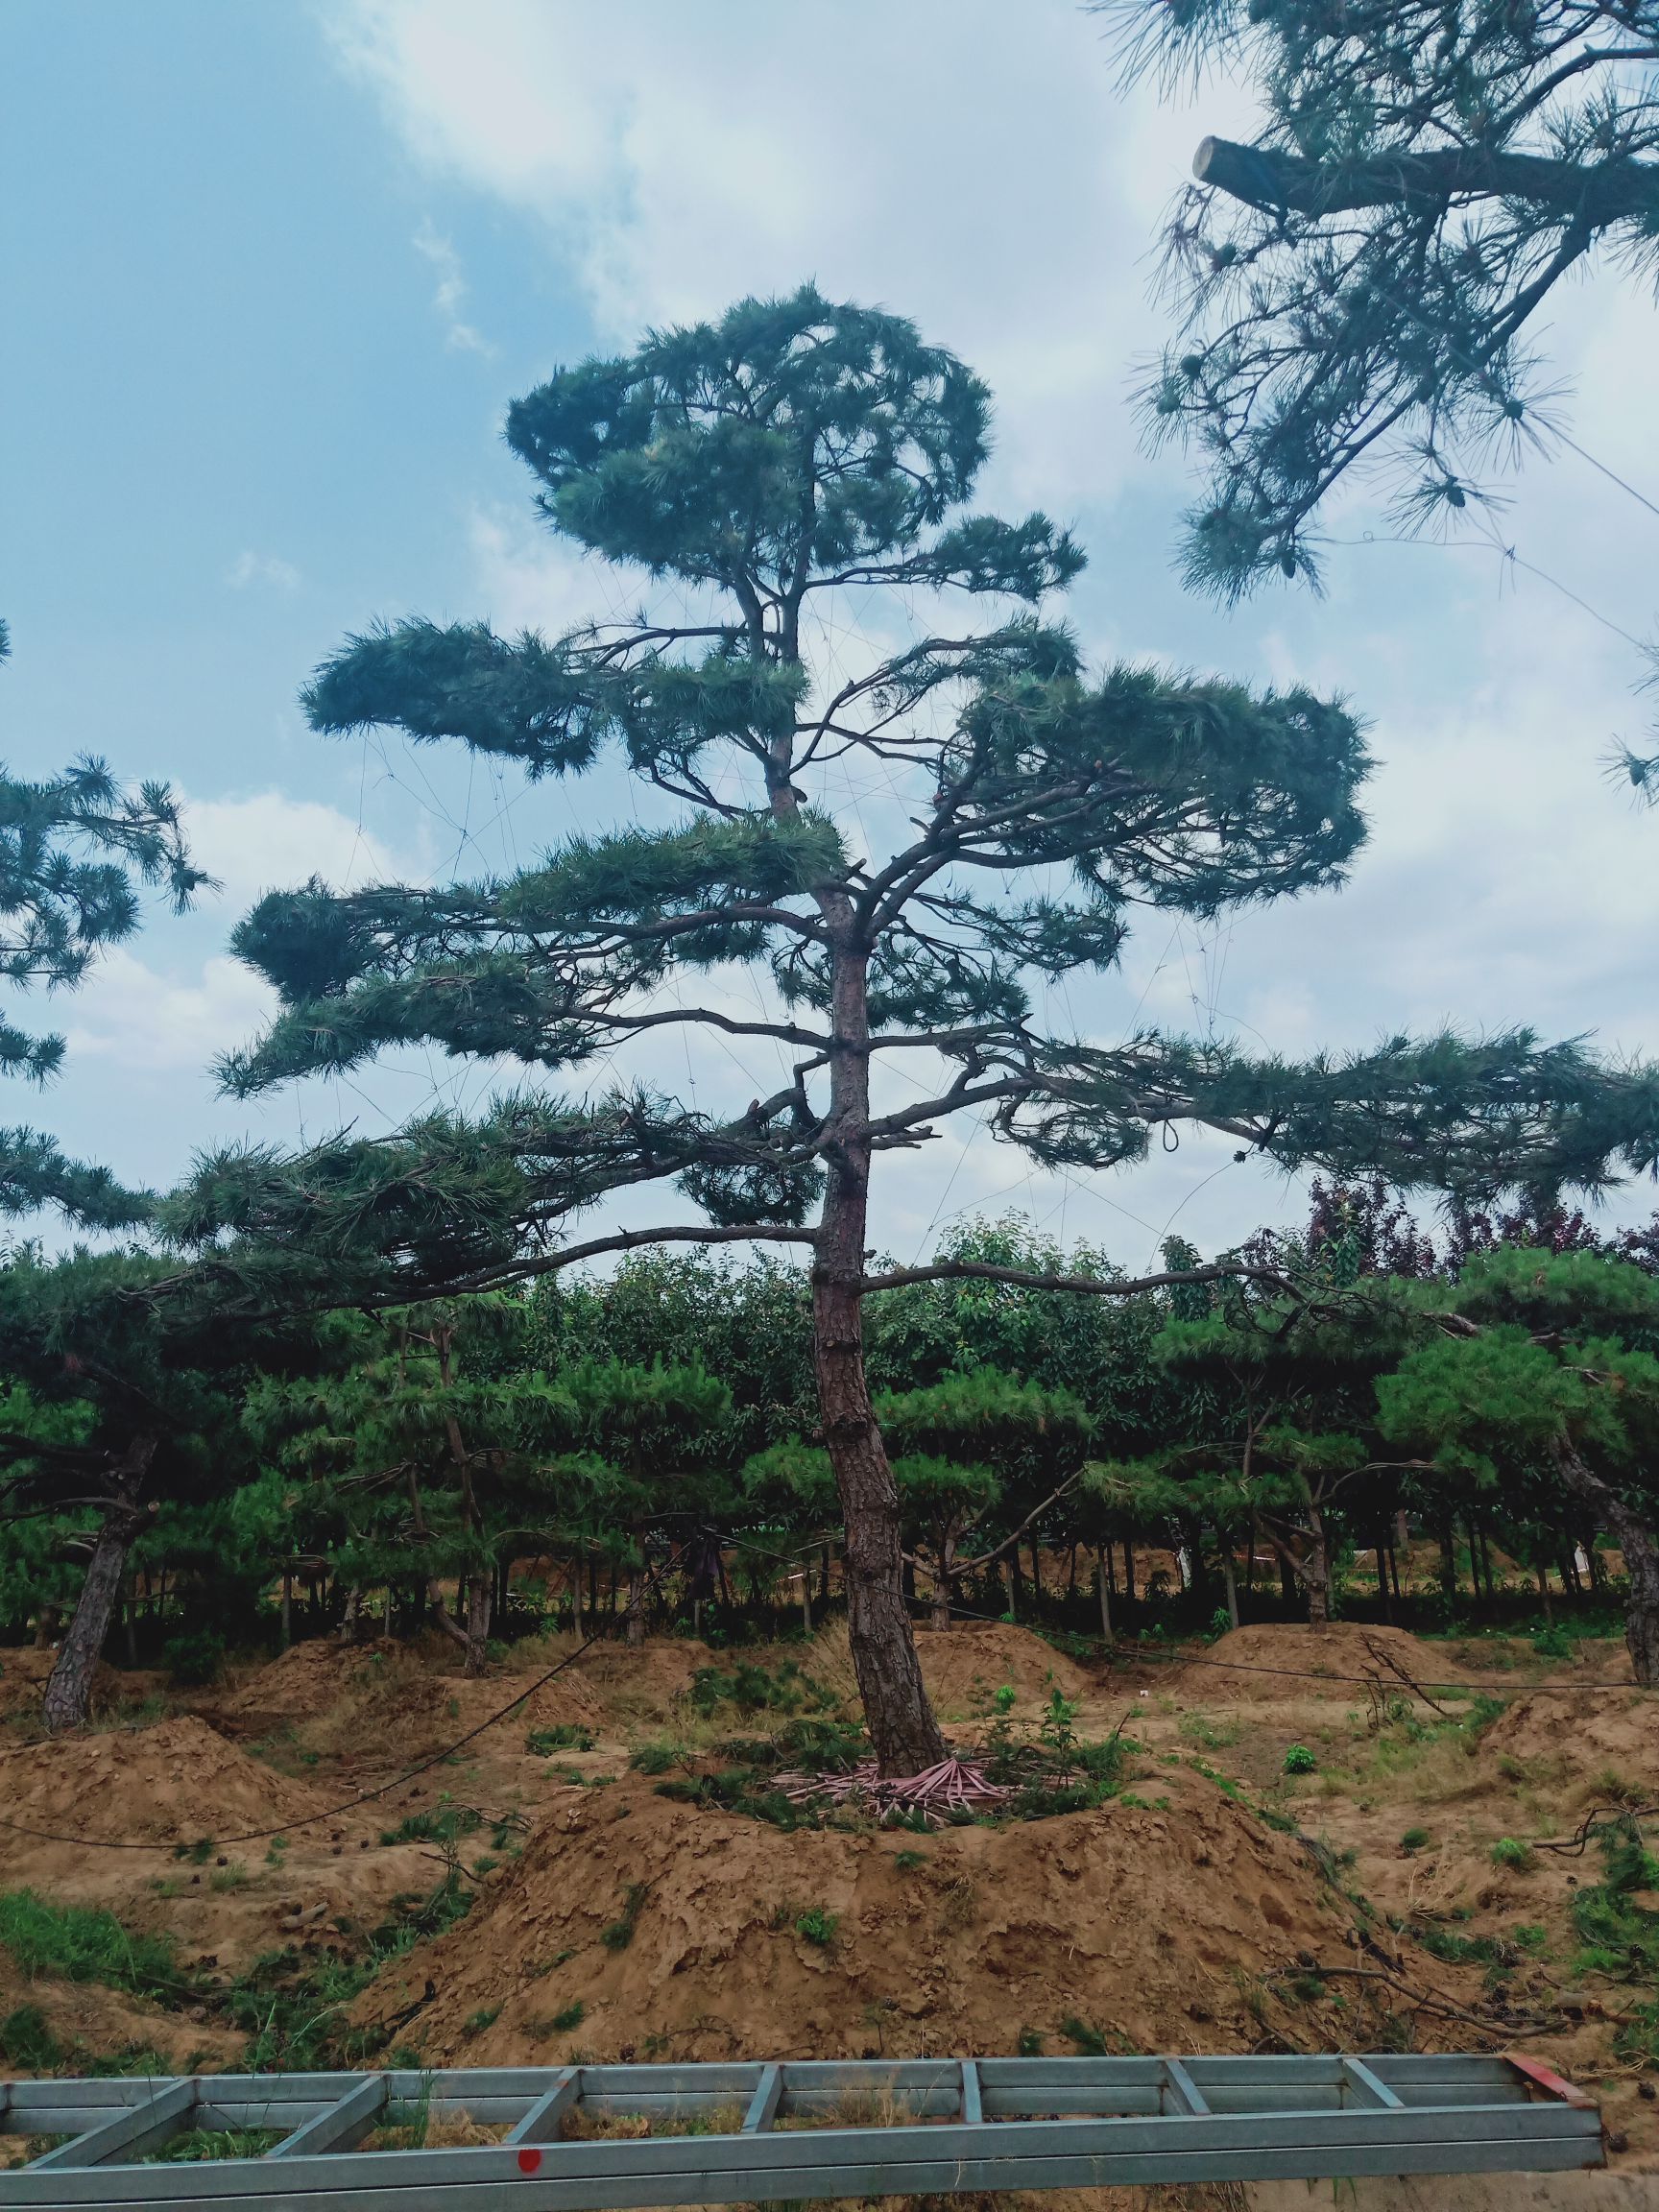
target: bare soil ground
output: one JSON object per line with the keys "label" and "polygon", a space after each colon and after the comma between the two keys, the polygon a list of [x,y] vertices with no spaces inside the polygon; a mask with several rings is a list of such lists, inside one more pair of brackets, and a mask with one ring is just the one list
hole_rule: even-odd
{"label": "bare soil ground", "polygon": [[[599,1647],[538,1688],[567,1646],[520,1645],[480,1683],[462,1678],[452,1647],[308,1644],[211,1692],[180,1693],[109,1670],[95,1730],[75,1742],[38,1742],[39,1656],[0,1653],[0,1888],[111,1910],[133,1931],[169,1935],[191,1970],[229,1979],[278,1950],[303,1962],[360,1956],[368,1932],[450,1873],[476,1895],[465,1922],[390,1960],[352,2003],[351,2022],[429,2061],[493,2063],[635,2057],[1044,2050],[1520,2049],[1587,2083],[1629,2146],[1613,2166],[1659,2190],[1659,2110],[1613,2051],[1621,2019],[1652,1994],[1582,1965],[1573,1899],[1601,1875],[1598,1858],[1492,1851],[1570,1835],[1595,1807],[1659,1803],[1659,1714],[1612,1644],[1553,1665],[1494,1638],[1454,1647],[1379,1628],[1255,1626],[1163,1660],[1075,1661],[1022,1627],[994,1623],[920,1636],[925,1674],[956,1743],[974,1743],[1006,1684],[1016,1724],[1033,1725],[1055,1689],[1076,1704],[1079,1734],[1134,1738],[1125,1791],[1095,1811],[924,1837],[878,1830],[793,1831],[665,1798],[628,1761],[642,1741],[704,1744],[740,1723],[700,1716],[686,1695],[695,1669],[733,1663],[688,1639]],[[0,1950],[0,2024],[19,2004],[38,2005],[59,2042],[87,2054],[146,2046],[170,2063],[229,2064],[240,2047],[209,2008],[200,2019],[87,1983],[25,1982]],[[832,1628],[789,1654],[830,1692],[852,1690],[844,1631]],[[1311,1768],[1286,1773],[1293,1746]]]}

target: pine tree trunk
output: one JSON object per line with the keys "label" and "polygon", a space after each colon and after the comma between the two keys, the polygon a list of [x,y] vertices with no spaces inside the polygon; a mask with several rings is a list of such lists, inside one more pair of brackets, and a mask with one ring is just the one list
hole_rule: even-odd
{"label": "pine tree trunk", "polygon": [[61,1608],[55,1601],[42,1604],[36,1623],[34,1647],[37,1651],[51,1648],[59,1634],[61,1623]]}
{"label": "pine tree trunk", "polygon": [[1307,1590],[1310,1625],[1321,1629],[1328,1625],[1331,1618],[1331,1579],[1329,1547],[1322,1516],[1316,1507],[1310,1507],[1309,1517],[1312,1542],[1307,1558],[1303,1563],[1303,1576]]}
{"label": "pine tree trunk", "polygon": [[1110,1647],[1115,1641],[1110,1599],[1110,1581],[1106,1547],[1096,1547],[1096,1574],[1102,1640]]}
{"label": "pine tree trunk", "polygon": [[1231,1627],[1237,1629],[1240,1623],[1236,1570],[1231,1545],[1223,1540],[1220,1555],[1227,1608]]}
{"label": "pine tree trunk", "polygon": [[935,1585],[931,1612],[931,1625],[936,1633],[949,1631],[951,1620],[951,1610],[955,1596],[955,1553],[953,1542],[949,1533],[937,1534],[935,1551]]}
{"label": "pine tree trunk", "polygon": [[1441,1560],[1441,1577],[1442,1589],[1448,1612],[1455,1611],[1458,1590],[1458,1580],[1453,1527],[1449,1517],[1441,1523],[1438,1532]]}
{"label": "pine tree trunk", "polygon": [[157,1446],[158,1438],[145,1434],[131,1444],[112,1469],[111,1493],[74,1613],[45,1688],[41,1720],[49,1736],[64,1733],[86,1725],[96,1670],[123,1585],[129,1552],[152,1509],[138,1503],[138,1496]]}
{"label": "pine tree trunk", "polygon": [[843,940],[834,949],[828,1179],[813,1264],[814,1356],[824,1441],[834,1472],[845,1526],[844,1572],[851,1652],[879,1774],[895,1778],[923,1771],[946,1757],[945,1744],[926,1696],[902,1591],[901,1527],[897,1488],[872,1406],[863,1357],[860,1282],[864,1271],[870,1148],[865,1133],[869,1110],[866,961]]}
{"label": "pine tree trunk", "polygon": [[1614,1489],[1594,1473],[1566,1440],[1555,1446],[1556,1462],[1566,1487],[1594,1510],[1601,1527],[1615,1537],[1624,1557],[1628,1582],[1626,1604],[1626,1637],[1635,1681],[1643,1687],[1659,1687],[1659,1545],[1653,1532]]}
{"label": "pine tree trunk", "polygon": [[625,1641],[630,1647],[642,1647],[645,1636],[645,1627],[642,1575],[638,1566],[631,1561],[629,1573],[628,1598],[626,1613]]}
{"label": "pine tree trunk", "polygon": [[469,1677],[483,1676],[487,1670],[493,1590],[492,1577],[488,1572],[478,1571],[469,1576],[464,1673]]}

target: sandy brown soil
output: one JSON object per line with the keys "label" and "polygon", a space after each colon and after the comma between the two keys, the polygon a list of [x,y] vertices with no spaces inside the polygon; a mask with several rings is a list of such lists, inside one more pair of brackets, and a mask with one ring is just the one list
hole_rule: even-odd
{"label": "sandy brown soil", "polygon": [[[380,1840],[408,1815],[453,1802],[519,1823],[503,1854],[483,1828],[461,1845],[479,1898],[462,1927],[393,1962],[357,2008],[430,2057],[493,2062],[592,2056],[1014,2049],[1023,2031],[1057,2052],[1078,2048],[1077,2029],[1116,2049],[1363,2048],[1407,2033],[1422,2048],[1522,2048],[1587,2082],[1631,2144],[1620,2171],[1659,2166],[1659,2123],[1611,2047],[1628,1986],[1575,1971],[1574,1889],[1599,1878],[1599,1861],[1540,1854],[1519,1870],[1492,1863],[1494,1842],[1567,1836],[1593,1804],[1659,1801],[1659,1725],[1615,1644],[1558,1666],[1478,1638],[1454,1648],[1381,1628],[1249,1627],[1175,1659],[1079,1665],[1021,1627],[992,1623],[919,1636],[925,1671],[954,1741],[973,1744],[1004,1684],[1028,1723],[1058,1687],[1092,1738],[1125,1720],[1136,1741],[1129,1802],[1017,1828],[909,1835],[782,1831],[665,1799],[627,1768],[629,1748],[645,1739],[709,1740],[685,1695],[695,1668],[733,1661],[686,1639],[596,1647],[543,1689],[537,1680],[567,1646],[522,1646],[483,1682],[463,1679],[452,1648],[309,1644],[213,1693],[172,1694],[163,1719],[156,1681],[108,1671],[106,1710],[141,1705],[150,1719],[62,1743],[28,1743],[42,1657],[3,1653],[0,1815],[88,1839],[49,1845],[0,1826],[0,1885],[110,1908],[132,1926],[172,1933],[185,1961],[232,1974],[273,1949],[350,1952],[400,1896],[429,1891],[445,1869],[433,1843]],[[213,2030],[92,1988],[30,1987],[66,2039],[223,2060]],[[1494,2011],[1483,1966],[1436,1957],[1421,1939],[1435,1933],[1505,1947],[1507,2012]],[[793,1655],[835,1693],[852,1691],[844,1632],[833,1628]],[[563,1723],[593,1731],[593,1748],[531,1753],[526,1737]],[[1479,1732],[1452,1725],[1490,1681],[1506,1707]],[[405,1772],[511,1704],[511,1715],[419,1775]],[[297,1823],[277,1845],[228,1839],[277,1822]],[[823,1943],[795,1925],[815,1909],[833,1924]],[[1313,1754],[1312,1773],[1285,1774],[1292,1744]],[[205,1835],[213,1845],[200,1864],[173,1853]],[[1431,1687],[1442,1713],[1407,1695],[1406,1678]],[[632,1916],[632,1940],[613,1949],[602,1932]],[[148,1852],[95,1849],[115,1838],[154,1844]],[[0,1982],[0,2017],[20,2000]]]}
{"label": "sandy brown soil", "polygon": [[[401,2031],[424,2057],[488,2063],[547,2062],[577,2048],[604,2059],[651,2048],[675,2056],[918,2055],[1012,2048],[1022,2030],[1055,2050],[1075,2047],[1061,2023],[1084,2024],[1114,2049],[1248,2047],[1262,2032],[1245,1998],[1262,1975],[1293,1969],[1298,1948],[1349,1958],[1351,1917],[1295,1843],[1252,1820],[1211,1785],[1185,1773],[1170,1775],[1154,1804],[924,1838],[902,1833],[781,1832],[745,1817],[668,1802],[643,1787],[576,1792],[537,1832],[523,1858],[456,1932],[377,1983],[362,2017],[400,2021],[428,1980],[438,1992]],[[636,1927],[624,1948],[608,1948],[604,1933],[631,1915]],[[552,2023],[579,2006],[579,2024],[562,2031]]]}

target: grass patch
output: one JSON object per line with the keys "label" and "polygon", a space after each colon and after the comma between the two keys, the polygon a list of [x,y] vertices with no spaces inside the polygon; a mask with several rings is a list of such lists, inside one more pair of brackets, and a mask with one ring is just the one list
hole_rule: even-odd
{"label": "grass patch", "polygon": [[526,1738],[526,1749],[539,1756],[547,1756],[557,1751],[576,1750],[582,1752],[591,1751],[597,1743],[597,1733],[588,1725],[577,1723],[561,1723],[546,1728],[530,1731]]}
{"label": "grass patch", "polygon": [[1241,1724],[1235,1720],[1215,1720],[1200,1710],[1190,1710],[1184,1714],[1179,1724],[1179,1734],[1186,1740],[1211,1749],[1228,1747],[1237,1743],[1242,1733]]}
{"label": "grass patch", "polygon": [[394,1828],[382,1832],[378,1840],[385,1846],[414,1841],[451,1843],[479,1830],[484,1824],[482,1815],[472,1808],[456,1804],[445,1792],[434,1809],[409,1815]]}
{"label": "grass patch", "polygon": [[140,2162],[147,2164],[173,2164],[226,2159],[261,2157],[282,2139],[283,2130],[271,2128],[250,2128],[216,2130],[194,2128],[180,2131]]}
{"label": "grass patch", "polygon": [[25,2004],[0,2020],[0,2059],[27,2074],[46,2073],[60,2065],[67,2055],[64,2048],[52,2033],[44,2012],[36,2005]]}
{"label": "grass patch", "polygon": [[126,1928],[112,1913],[96,1909],[53,1906],[29,1888],[0,1892],[0,1942],[27,1976],[54,1975],[72,1982],[95,1983],[175,2006],[194,1994],[193,1985],[179,1966],[171,1940],[161,1936],[136,1933]]}

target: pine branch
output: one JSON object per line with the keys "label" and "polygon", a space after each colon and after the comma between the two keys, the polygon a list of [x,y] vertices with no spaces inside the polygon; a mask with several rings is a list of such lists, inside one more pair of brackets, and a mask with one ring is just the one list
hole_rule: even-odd
{"label": "pine branch", "polygon": [[1267,147],[1205,136],[1191,164],[1195,179],[1257,208],[1318,216],[1423,202],[1441,204],[1461,198],[1503,198],[1531,203],[1592,228],[1659,216],[1659,164],[1619,158],[1582,164],[1476,145],[1436,152],[1400,152],[1321,162]]}

